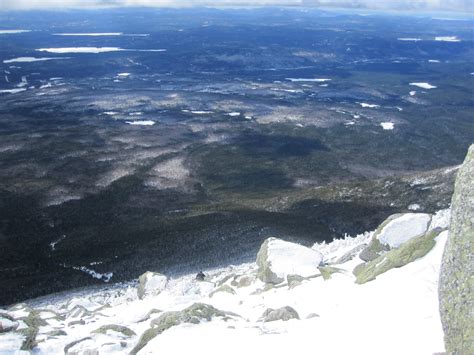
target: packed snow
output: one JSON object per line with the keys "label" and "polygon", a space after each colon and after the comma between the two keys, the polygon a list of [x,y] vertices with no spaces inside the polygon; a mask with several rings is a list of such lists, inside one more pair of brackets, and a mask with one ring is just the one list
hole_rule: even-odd
{"label": "packed snow", "polygon": [[435,36],[435,41],[450,42],[460,42],[461,40],[456,36],[437,36],[436,38]]}
{"label": "packed snow", "polygon": [[10,59],[6,60],[3,60],[3,63],[7,64],[12,63],[21,63],[36,62],[41,61],[58,60],[71,59],[68,57],[56,57],[52,58],[48,57],[39,57],[41,58],[35,57],[19,57],[17,58]]}
{"label": "packed snow", "polygon": [[409,84],[411,86],[415,86],[420,88],[429,90],[430,89],[434,89],[438,87],[433,85],[432,85],[426,82],[414,82]]}
{"label": "packed snow", "polygon": [[11,34],[19,34],[24,33],[31,32],[31,30],[22,30],[16,29],[14,30],[0,30],[0,35]]}
{"label": "packed snow", "polygon": [[315,82],[319,83],[331,81],[333,79],[323,78],[286,78],[286,80],[293,82]]}
{"label": "packed snow", "polygon": [[59,53],[91,53],[96,54],[101,53],[122,51],[143,52],[165,52],[167,49],[126,49],[118,47],[61,47],[57,48],[40,48],[35,50],[42,52]]}
{"label": "packed snow", "polygon": [[381,127],[385,130],[393,130],[394,128],[394,123],[392,122],[384,122],[380,123]]}
{"label": "packed snow", "polygon": [[126,121],[124,122],[130,125],[150,126],[155,125],[156,122],[151,120],[137,120],[133,121]]}
{"label": "packed snow", "polygon": [[94,270],[91,269],[84,266],[80,266],[82,267],[72,267],[73,269],[78,270],[90,275],[92,277],[103,281],[106,283],[108,283],[113,276],[113,274],[112,272],[106,273],[99,273]]}
{"label": "packed snow", "polygon": [[415,42],[422,41],[422,39],[420,38],[412,38],[408,37],[406,38],[398,38],[399,41],[404,41]]}
{"label": "packed snow", "polygon": [[360,102],[362,103],[359,103],[360,106],[364,108],[378,108],[381,106],[376,104],[371,104]]}
{"label": "packed snow", "polygon": [[107,33],[55,33],[52,35],[61,36],[121,36],[124,34],[121,32],[109,32]]}
{"label": "packed snow", "polygon": [[7,93],[14,94],[22,92],[28,90],[25,88],[17,88],[13,89],[8,89],[0,90],[0,94],[3,93]]}

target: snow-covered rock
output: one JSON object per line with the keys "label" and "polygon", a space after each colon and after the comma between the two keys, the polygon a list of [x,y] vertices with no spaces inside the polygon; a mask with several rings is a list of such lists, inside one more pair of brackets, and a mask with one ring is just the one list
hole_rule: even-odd
{"label": "snow-covered rock", "polygon": [[431,218],[431,214],[417,213],[406,213],[399,217],[394,219],[388,223],[381,229],[380,233],[375,236],[381,243],[387,245],[391,248],[397,248],[409,240],[424,234],[428,229]]}
{"label": "snow-covered rock", "polygon": [[361,259],[367,262],[377,258],[391,249],[398,247],[409,240],[422,235],[428,230],[431,219],[431,215],[422,213],[407,213],[403,214],[395,214],[388,217],[377,229],[373,235],[369,244],[359,255]]}
{"label": "snow-covered rock", "polygon": [[5,313],[0,313],[0,333],[4,333],[7,332],[12,331],[18,328],[19,324],[14,318],[9,315]]}
{"label": "snow-covered rock", "polygon": [[152,272],[148,271],[143,274],[139,277],[139,284],[137,288],[137,294],[140,299],[143,299],[145,296],[154,294],[156,295],[163,291],[166,287],[168,280],[166,276],[159,273]]}
{"label": "snow-covered rock", "polygon": [[319,267],[323,259],[323,255],[319,252],[297,244],[288,242],[275,238],[268,238],[262,245],[257,255],[258,275],[259,279],[265,283],[278,284],[284,281],[288,275],[298,275],[304,277],[310,277],[320,275]]}

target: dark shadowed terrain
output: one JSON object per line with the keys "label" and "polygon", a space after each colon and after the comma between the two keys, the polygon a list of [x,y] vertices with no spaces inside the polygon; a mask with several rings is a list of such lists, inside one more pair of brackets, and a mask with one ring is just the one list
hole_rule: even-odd
{"label": "dark shadowed terrain", "polygon": [[[474,137],[474,45],[472,20],[439,20],[429,15],[416,17],[375,14],[369,16],[317,10],[268,8],[248,10],[128,10],[0,13],[0,304],[6,304],[70,288],[131,280],[149,269],[171,274],[253,259],[262,241],[271,235],[308,244],[371,230],[392,213],[413,210],[433,212],[449,205],[455,173]],[[99,53],[71,53],[71,47],[97,47]],[[64,33],[110,33],[102,36],[63,36]],[[1,30],[25,29],[31,32],[3,34]]]}

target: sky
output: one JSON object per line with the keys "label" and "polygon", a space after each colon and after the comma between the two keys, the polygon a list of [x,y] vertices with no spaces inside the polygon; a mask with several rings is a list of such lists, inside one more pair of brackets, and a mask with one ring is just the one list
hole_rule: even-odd
{"label": "sky", "polygon": [[474,14],[474,0],[0,0],[0,10],[54,9],[75,8],[96,8],[112,6],[142,6],[165,7],[181,7],[204,6],[216,7],[231,6],[324,6],[351,7],[365,9],[392,10],[409,10],[450,11],[468,12]]}

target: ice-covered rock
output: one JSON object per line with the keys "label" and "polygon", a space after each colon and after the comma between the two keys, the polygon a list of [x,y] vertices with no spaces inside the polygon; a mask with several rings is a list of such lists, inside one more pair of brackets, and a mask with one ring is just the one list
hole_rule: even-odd
{"label": "ice-covered rock", "polygon": [[156,295],[162,292],[166,287],[168,280],[166,276],[158,273],[147,271],[139,277],[139,284],[137,288],[137,294],[140,299],[142,299],[146,296],[151,295]]}
{"label": "ice-covered rock", "polygon": [[323,255],[319,252],[298,244],[288,242],[275,238],[268,238],[262,245],[257,255],[258,275],[259,279],[266,283],[277,284],[282,282],[286,279],[287,275],[298,275],[304,277],[310,277],[320,275],[319,267],[323,259]]}

